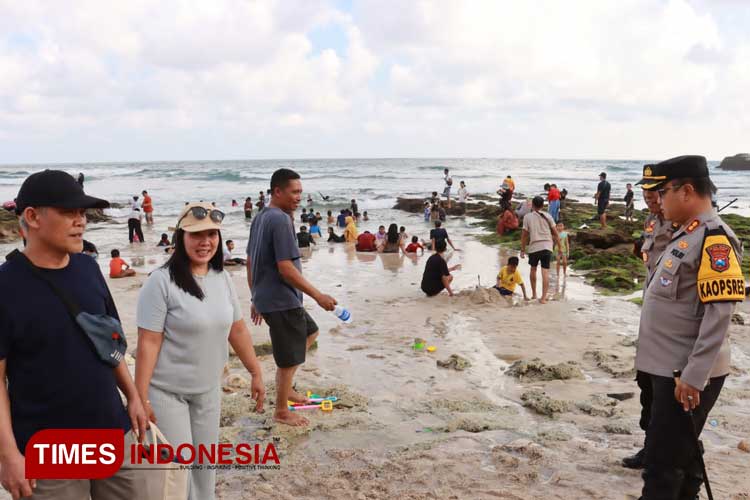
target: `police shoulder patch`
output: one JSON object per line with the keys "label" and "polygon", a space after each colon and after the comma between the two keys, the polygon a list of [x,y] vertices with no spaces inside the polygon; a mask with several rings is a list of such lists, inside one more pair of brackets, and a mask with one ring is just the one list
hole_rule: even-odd
{"label": "police shoulder patch", "polygon": [[702,303],[737,301],[744,300],[745,284],[741,269],[741,264],[732,245],[724,231],[720,229],[708,232],[704,240],[697,282],[699,298]]}

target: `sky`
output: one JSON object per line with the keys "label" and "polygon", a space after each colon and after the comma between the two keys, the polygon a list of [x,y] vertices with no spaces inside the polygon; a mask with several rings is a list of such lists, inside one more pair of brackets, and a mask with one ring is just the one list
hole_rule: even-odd
{"label": "sky", "polygon": [[0,0],[0,164],[20,163],[279,158],[454,157],[658,159],[684,154],[701,154],[714,159],[750,150],[750,4],[744,0],[540,0],[529,2],[495,0],[449,1],[394,0],[330,1],[219,0],[205,1]]}

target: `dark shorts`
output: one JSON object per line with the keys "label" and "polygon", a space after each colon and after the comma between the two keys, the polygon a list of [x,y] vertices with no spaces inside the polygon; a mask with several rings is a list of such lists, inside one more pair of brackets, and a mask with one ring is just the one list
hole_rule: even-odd
{"label": "dark shorts", "polygon": [[246,219],[251,219],[252,217],[252,211],[245,211],[244,214]]}
{"label": "dark shorts", "polygon": [[530,253],[528,256],[529,265],[532,267],[536,267],[540,262],[543,269],[549,269],[552,255],[552,252],[548,250],[537,251],[539,252]]}
{"label": "dark shorts", "polygon": [[597,211],[598,215],[600,215],[604,214],[609,203],[609,199],[599,199],[598,202],[597,207]]}
{"label": "dark shorts", "polygon": [[511,291],[502,287],[494,286],[493,288],[497,290],[500,294],[502,296],[511,296],[514,294]]}
{"label": "dark shorts", "polygon": [[318,332],[318,326],[304,308],[286,310],[261,314],[269,327],[274,359],[278,367],[287,368],[303,364],[305,360],[307,337]]}

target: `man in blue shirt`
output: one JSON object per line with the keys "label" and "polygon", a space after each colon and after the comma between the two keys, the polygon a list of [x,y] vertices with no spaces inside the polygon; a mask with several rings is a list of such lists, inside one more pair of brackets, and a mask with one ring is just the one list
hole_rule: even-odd
{"label": "man in blue shirt", "polygon": [[303,276],[297,239],[294,230],[292,215],[300,203],[302,192],[302,184],[298,173],[288,169],[278,169],[271,178],[272,191],[269,206],[256,217],[251,228],[247,250],[247,277],[252,296],[251,318],[257,326],[263,319],[268,324],[274,359],[277,365],[276,380],[277,397],[274,418],[278,422],[295,426],[305,426],[310,422],[299,414],[288,410],[288,401],[304,403],[308,399],[292,390],[293,378],[298,367],[304,363],[306,352],[318,336],[318,326],[303,307],[303,293],[311,297],[325,310],[333,311],[337,303],[334,298],[319,291]]}
{"label": "man in blue shirt", "polygon": [[[147,417],[125,362],[114,368],[101,361],[85,334],[74,321],[66,307],[47,282],[34,274],[30,265],[70,297],[84,313],[118,315],[96,261],[81,253],[86,222],[85,208],[107,208],[107,201],[87,196],[73,177],[62,171],[46,170],[34,174],[25,180],[18,194],[16,209],[27,244],[24,253],[28,263],[20,255],[0,266],[0,293],[4,298],[0,308],[0,483],[15,498],[32,496],[36,499],[120,499],[143,498],[136,488],[143,483],[142,473],[124,466],[114,477],[97,480],[26,480],[25,475],[25,446],[37,431],[53,428],[82,429],[124,429],[126,452],[133,441],[131,429],[137,430],[142,439],[147,425]],[[118,388],[122,390],[128,401],[127,409],[123,406]]]}

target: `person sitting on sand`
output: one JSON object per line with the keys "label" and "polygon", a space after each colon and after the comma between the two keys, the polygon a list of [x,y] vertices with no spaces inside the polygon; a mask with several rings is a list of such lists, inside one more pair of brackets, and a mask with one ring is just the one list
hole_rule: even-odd
{"label": "person sitting on sand", "polygon": [[362,220],[365,221],[369,221],[368,211],[364,211],[362,215]]}
{"label": "person sitting on sand", "polygon": [[364,231],[364,233],[360,234],[357,239],[357,243],[355,247],[357,251],[362,252],[373,252],[377,250],[376,242],[376,238],[373,234],[368,231]]}
{"label": "person sitting on sand", "polygon": [[345,220],[346,222],[346,227],[344,232],[344,236],[347,243],[354,243],[357,241],[358,233],[356,225],[352,216],[347,216]]}
{"label": "person sitting on sand", "polygon": [[[243,317],[241,304],[231,276],[223,268],[221,225],[225,215],[207,203],[192,203],[183,208],[176,225],[175,236],[176,250],[166,264],[152,272],[139,292],[136,319],[138,330],[138,341],[135,365],[135,384],[151,421],[157,422],[170,443],[189,444],[196,448],[209,446],[219,441],[222,372],[228,360],[229,345],[252,378],[247,392],[255,401],[255,412],[262,412],[265,393],[261,366],[256,357],[251,335]],[[216,488],[216,470],[204,468],[190,470],[189,500],[213,500]],[[193,460],[187,452],[182,457]]]}
{"label": "person sitting on sand", "polygon": [[558,277],[560,274],[560,268],[562,264],[564,276],[567,276],[567,268],[570,251],[570,239],[563,223],[559,222],[556,227],[559,237],[559,244],[557,245],[558,255],[556,266]]}
{"label": "person sitting on sand", "polygon": [[419,243],[419,239],[416,235],[411,238],[411,243],[407,245],[404,251],[407,254],[417,253],[417,250],[421,250],[421,254],[424,254],[424,247]]}
{"label": "person sitting on sand", "polygon": [[440,293],[444,289],[448,290],[448,296],[453,296],[453,292],[451,288],[453,277],[450,273],[455,270],[459,270],[462,266],[458,265],[448,268],[447,262],[443,255],[447,247],[446,240],[438,240],[436,244],[436,253],[430,256],[426,263],[421,284],[421,289],[427,296],[431,297]]}
{"label": "person sitting on sand", "polygon": [[501,296],[512,296],[517,285],[520,285],[523,293],[524,300],[529,301],[523,280],[519,271],[518,270],[519,258],[514,256],[509,258],[506,266],[502,267],[497,277],[497,282],[494,288],[499,292]]}
{"label": "person sitting on sand", "polygon": [[171,246],[171,242],[170,241],[167,233],[162,233],[161,236],[160,240],[156,246],[158,247],[162,247]]}
{"label": "person sitting on sand", "polygon": [[404,247],[398,231],[398,226],[395,224],[391,224],[385,237],[384,244],[380,246],[379,251],[383,253],[399,253],[399,250],[403,251]]}
{"label": "person sitting on sand", "polygon": [[333,227],[328,227],[328,242],[339,243],[345,242],[345,238],[341,235],[337,235]]}
{"label": "person sitting on sand", "polygon": [[223,252],[224,265],[228,266],[241,265],[246,265],[246,260],[238,257],[233,257],[233,251],[235,247],[233,240],[227,240],[225,243],[226,246]]}
{"label": "person sitting on sand", "polygon": [[498,221],[496,227],[496,231],[499,236],[501,236],[506,232],[511,232],[519,227],[519,223],[518,218],[513,210],[509,206],[505,206],[503,210],[501,215],[498,217]]}
{"label": "person sitting on sand", "polygon": [[114,249],[111,251],[110,272],[110,278],[119,278],[130,277],[135,276],[136,272],[130,268],[130,266],[120,257],[120,253],[118,249]]}
{"label": "person sitting on sand", "polygon": [[386,234],[385,226],[381,224],[378,228],[378,232],[375,234],[377,247],[379,249],[385,244]]}
{"label": "person sitting on sand", "polygon": [[316,244],[310,233],[307,230],[307,226],[301,226],[300,231],[296,235],[298,243],[298,248],[309,248],[311,244],[316,246]]}

